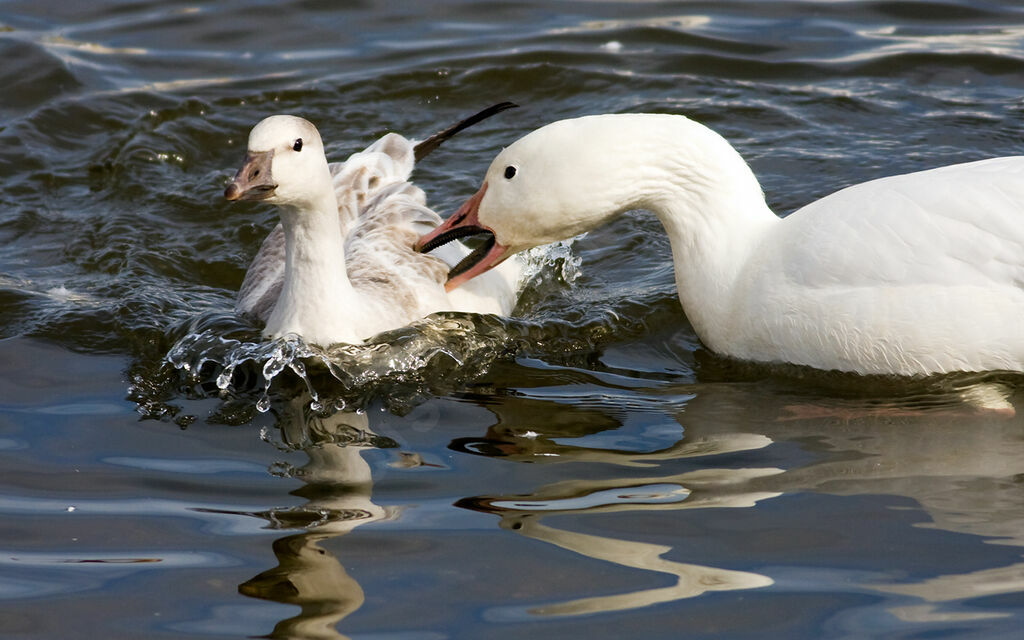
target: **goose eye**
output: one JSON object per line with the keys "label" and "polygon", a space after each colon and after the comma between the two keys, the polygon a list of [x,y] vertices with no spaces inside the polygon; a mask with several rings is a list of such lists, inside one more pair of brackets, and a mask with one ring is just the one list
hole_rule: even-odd
{"label": "goose eye", "polygon": [[302,150],[303,142],[301,138],[297,138],[299,139],[296,139],[293,145],[293,150],[297,152],[301,151]]}
{"label": "goose eye", "polygon": [[511,165],[506,167],[504,171],[504,175],[505,179],[512,179],[516,175],[517,171],[516,167]]}

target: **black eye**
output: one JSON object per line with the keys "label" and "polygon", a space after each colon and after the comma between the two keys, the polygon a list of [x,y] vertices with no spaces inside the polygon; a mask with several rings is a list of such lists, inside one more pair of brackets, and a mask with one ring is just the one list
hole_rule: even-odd
{"label": "black eye", "polygon": [[303,143],[302,138],[297,138],[299,139],[296,139],[293,145],[293,150],[297,152],[301,151]]}
{"label": "black eye", "polygon": [[505,167],[504,174],[505,179],[512,179],[516,174],[517,170],[515,166],[509,166]]}

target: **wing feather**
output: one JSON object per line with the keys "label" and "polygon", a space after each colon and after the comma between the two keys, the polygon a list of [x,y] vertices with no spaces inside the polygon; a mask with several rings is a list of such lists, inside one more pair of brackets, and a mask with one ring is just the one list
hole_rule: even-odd
{"label": "wing feather", "polygon": [[1024,157],[1010,157],[949,166],[922,172],[880,179],[846,188],[794,212],[780,228],[797,237],[785,243],[796,251],[785,257],[788,278],[805,286],[857,286],[884,283],[895,285],[937,284],[990,285],[995,284],[1024,286],[1024,216],[1020,214],[1024,198]]}
{"label": "wing feather", "polygon": [[262,244],[247,272],[241,286],[236,304],[236,311],[247,315],[251,315],[263,322],[267,320],[277,301],[283,286],[285,267],[285,240],[283,227],[279,222]]}

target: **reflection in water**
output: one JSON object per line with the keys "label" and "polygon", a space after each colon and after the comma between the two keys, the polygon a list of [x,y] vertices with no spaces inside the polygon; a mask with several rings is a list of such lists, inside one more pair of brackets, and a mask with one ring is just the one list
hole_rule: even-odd
{"label": "reflection in water", "polygon": [[[1024,494],[1019,487],[1024,468],[1024,415],[1021,411],[1024,389],[1015,380],[1009,384],[984,382],[943,394],[914,395],[893,399],[848,400],[781,393],[767,386],[706,385],[678,417],[681,424],[708,436],[724,425],[739,423],[778,442],[798,442],[821,459],[774,476],[753,479],[748,488],[788,494],[811,490],[841,496],[888,494],[913,498],[932,520],[916,526],[978,536],[993,544],[1024,546]],[[959,574],[951,573],[916,582],[863,585],[870,590],[924,600],[926,604],[889,606],[888,612],[905,621],[928,622],[1005,617],[1001,611],[944,611],[937,605],[986,596],[1024,591],[1024,564],[1017,564]]]}
{"label": "reflection in water", "polygon": [[[238,587],[244,595],[301,606],[300,614],[278,623],[269,638],[340,638],[335,626],[365,602],[361,585],[348,575],[336,557],[318,544],[324,540],[346,534],[358,526],[395,515],[371,502],[372,481],[370,467],[360,454],[366,447],[395,447],[395,443],[370,431],[366,414],[336,413],[326,416],[309,409],[309,396],[292,399],[281,414],[280,427],[284,443],[309,455],[309,463],[289,474],[307,483],[293,493],[309,500],[300,508],[280,509],[257,514],[279,528],[302,527],[307,532],[279,538],[272,546],[279,565],[256,576]],[[632,478],[628,484],[613,478],[549,483],[529,496],[507,499],[464,498],[459,505],[502,514],[502,527],[597,560],[673,576],[676,582],[672,586],[528,607],[495,609],[489,613],[495,619],[537,616],[562,616],[626,610],[700,595],[704,592],[756,588],[773,583],[763,575],[671,561],[662,557],[672,547],[558,529],[541,523],[536,514],[584,513],[717,507],[748,507],[777,493],[745,491],[741,485],[753,478],[782,473],[778,468],[756,469],[713,469]],[[770,439],[740,432],[684,441],[650,453],[606,450],[550,443],[561,461],[605,462],[625,467],[650,467],[662,461],[754,450],[769,446]],[[416,464],[417,455],[408,453],[399,464]],[[614,426],[602,420],[602,429]]]}
{"label": "reflection in water", "polygon": [[[1024,470],[1024,424],[1017,410],[1022,392],[985,390],[892,398],[838,398],[780,389],[777,382],[715,383],[660,389],[674,402],[660,402],[654,394],[647,415],[660,414],[676,426],[655,429],[658,446],[621,419],[639,414],[636,402],[624,413],[615,398],[584,403],[543,397],[544,389],[492,397],[486,407],[495,417],[483,436],[455,438],[448,447],[455,451],[502,460],[520,470],[550,464],[557,477],[527,491],[460,498],[455,506],[499,516],[501,529],[604,563],[670,576],[670,584],[595,594],[580,585],[580,596],[488,607],[484,616],[494,623],[625,611],[697,597],[707,593],[771,587],[783,591],[791,587],[771,574],[786,567],[760,573],[679,561],[689,546],[660,529],[657,543],[640,540],[648,531],[620,536],[579,531],[579,518],[610,514],[673,513],[692,518],[705,508],[752,508],[782,496],[814,492],[836,496],[891,495],[914,499],[931,520],[917,526],[982,537],[995,544],[1024,546],[1024,499],[1018,485]],[[242,594],[300,606],[300,614],[278,623],[269,638],[340,638],[334,626],[364,604],[364,590],[320,543],[363,524],[397,516],[397,509],[379,507],[371,501],[371,469],[360,453],[371,447],[395,447],[395,441],[373,434],[365,414],[322,414],[310,411],[308,397],[292,400],[279,419],[284,444],[307,454],[310,462],[288,474],[307,483],[293,493],[308,500],[303,506],[260,513],[273,527],[305,529],[273,543],[278,565],[239,586]],[[820,573],[823,591],[852,590],[885,596],[879,606],[906,623],[940,623],[1006,616],[996,608],[963,610],[957,603],[983,596],[1024,591],[1024,562],[909,579],[899,570],[842,578],[844,587],[836,586],[834,573]],[[814,572],[802,574],[800,590],[815,589]],[[417,453],[407,453],[395,465],[423,464]],[[519,480],[537,478],[536,472],[516,476]],[[543,569],[533,577],[544,581]]]}
{"label": "reflection in water", "polygon": [[322,541],[345,534],[364,524],[391,517],[391,512],[371,502],[372,480],[370,467],[361,454],[365,448],[394,446],[393,442],[371,433],[366,414],[336,412],[326,417],[311,410],[309,396],[301,396],[290,401],[280,418],[281,435],[286,445],[303,451],[310,459],[304,467],[292,471],[292,475],[304,481],[306,485],[292,493],[307,498],[308,502],[298,509],[282,509],[260,514],[278,528],[305,528],[305,532],[274,540],[273,549],[279,565],[263,572],[239,586],[239,591],[247,596],[301,606],[299,615],[280,621],[267,638],[344,639],[335,628],[340,621],[361,607],[365,598],[361,586],[348,574],[335,556],[319,545]]}
{"label": "reflection in water", "polygon": [[302,638],[344,639],[335,629],[337,623],[361,607],[364,601],[364,593],[358,582],[348,575],[335,556],[318,545],[319,541],[332,536],[303,533],[274,540],[273,551],[280,565],[260,574],[239,586],[239,591],[248,596],[302,607],[299,615],[280,621],[266,637],[283,639]]}
{"label": "reflection in water", "polygon": [[[1019,384],[984,383],[942,394],[914,394],[893,398],[836,398],[803,392],[781,392],[776,384],[711,384],[663,389],[666,396],[691,398],[674,414],[686,435],[667,448],[648,452],[627,451],[622,447],[574,447],[571,441],[585,442],[594,429],[565,429],[567,406],[546,399],[517,397],[491,409],[500,417],[484,439],[453,441],[453,449],[538,463],[604,462],[620,466],[660,466],[667,461],[700,456],[705,466],[732,452],[770,450],[769,444],[797,443],[811,458],[790,468],[707,468],[671,475],[651,474],[643,477],[577,480],[549,484],[524,495],[481,496],[461,501],[459,505],[500,515],[504,527],[574,552],[618,564],[676,575],[674,587],[493,612],[497,618],[537,615],[571,615],[633,608],[697,595],[713,589],[743,589],[773,584],[770,577],[667,561],[661,557],[670,547],[573,533],[541,524],[541,520],[556,514],[752,506],[762,500],[812,491],[833,495],[895,495],[914,499],[932,520],[916,526],[978,536],[993,544],[1024,546],[1024,492],[1020,492],[1020,478],[1024,476],[1024,425]],[[904,596],[887,602],[887,612],[907,622],[936,622],[1004,617],[1011,614],[990,610],[959,612],[956,601],[1024,591],[1024,562],[1002,567],[936,576],[915,582],[869,583],[860,586],[866,591]],[[614,429],[615,419],[589,416],[599,411],[593,405],[571,411],[583,425]],[[535,424],[540,415],[563,415],[561,423],[543,433]],[[821,587],[835,592],[836,584]]]}
{"label": "reflection in water", "polygon": [[577,599],[559,603],[534,606],[525,609],[511,608],[494,609],[491,613],[492,619],[516,619],[528,615],[551,616],[567,616],[628,610],[697,596],[707,592],[757,588],[771,585],[773,581],[768,577],[753,573],[719,569],[700,565],[675,562],[660,557],[673,549],[667,546],[578,533],[546,526],[534,518],[513,516],[503,519],[503,526],[514,529],[524,535],[588,557],[628,567],[669,574],[676,578],[676,583],[669,587],[634,591],[615,595]]}
{"label": "reflection in water", "polygon": [[[772,585],[772,579],[759,574],[672,561],[661,557],[673,548],[669,546],[593,535],[555,528],[541,523],[543,517],[567,514],[591,514],[630,511],[678,510],[717,507],[752,507],[760,500],[776,497],[778,492],[749,490],[746,486],[751,480],[783,473],[778,468],[711,468],[672,474],[571,480],[547,484],[524,496],[482,496],[461,500],[457,505],[500,515],[502,527],[588,557],[618,565],[671,575],[676,579],[672,586],[523,607],[504,607],[490,610],[491,619],[518,619],[533,616],[570,616],[628,610],[698,596],[707,592],[757,588]],[[520,399],[510,404],[492,407],[499,419],[483,441],[457,440],[450,445],[455,449],[493,453],[521,460],[603,463],[628,467],[658,467],[658,463],[762,449],[773,442],[765,436],[741,432],[713,434],[707,437],[686,438],[680,430],[677,443],[649,453],[612,448],[594,448],[558,442],[564,438],[545,437],[532,430],[524,429],[518,420],[529,416],[567,414],[555,404]],[[613,426],[616,421],[587,414],[599,413],[592,409],[573,409],[572,414],[589,425]]]}
{"label": "reflection in water", "polygon": [[982,612],[944,611],[938,605],[961,600],[1008,593],[1018,593],[1024,591],[1024,562],[1007,566],[962,574],[944,575],[914,584],[874,585],[880,591],[911,596],[924,600],[927,604],[891,607],[890,612],[898,618],[910,622],[944,622],[1009,617],[1009,613],[986,611]]}

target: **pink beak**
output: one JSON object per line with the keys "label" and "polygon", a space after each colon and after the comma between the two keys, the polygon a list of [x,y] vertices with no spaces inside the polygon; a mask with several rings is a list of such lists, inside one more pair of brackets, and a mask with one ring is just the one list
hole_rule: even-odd
{"label": "pink beak", "polygon": [[497,242],[492,229],[480,224],[478,217],[480,204],[487,189],[486,181],[477,192],[442,224],[431,232],[421,237],[414,246],[414,251],[427,252],[462,237],[480,234],[488,234],[490,239],[451,269],[445,287],[447,291],[451,291],[474,277],[483,273],[498,265],[510,255],[507,247]]}

